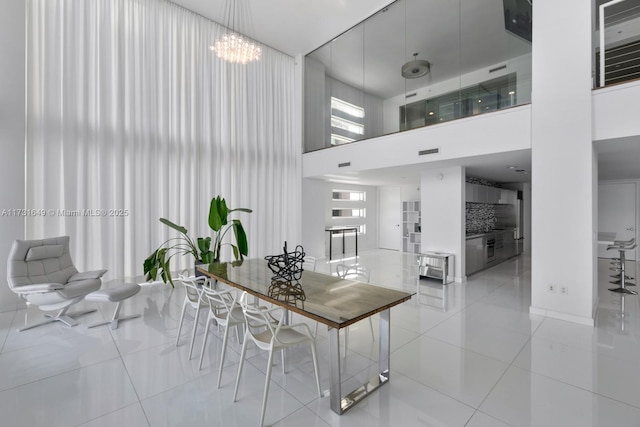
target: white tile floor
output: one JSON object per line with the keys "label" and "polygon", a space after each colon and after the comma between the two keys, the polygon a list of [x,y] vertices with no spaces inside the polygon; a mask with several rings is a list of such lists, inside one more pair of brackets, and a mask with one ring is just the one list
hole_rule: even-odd
{"label": "white tile floor", "polygon": [[[471,277],[467,283],[442,286],[433,281],[421,281],[419,295],[392,310],[391,382],[340,417],[330,411],[328,398],[316,397],[309,347],[290,350],[287,375],[274,367],[265,424],[281,426],[640,426],[640,297],[625,296],[624,317],[621,313],[622,296],[607,291],[608,264],[600,259],[600,305],[595,328],[530,315],[530,261],[523,256]],[[110,315],[113,306],[98,305],[99,312],[81,318],[81,324],[74,328],[53,324],[18,333],[15,328],[42,315],[35,309],[0,313],[0,426],[253,426],[258,423],[267,355],[250,349],[236,404],[231,402],[240,346],[232,339],[223,373],[221,389],[215,387],[221,341],[213,330],[201,371],[197,367],[203,328],[198,335],[193,359],[188,360],[188,344],[193,318],[187,317],[179,348],[174,345],[183,295],[183,289],[153,284],[125,304],[124,313],[142,313],[142,318],[123,322],[117,331],[104,327],[87,329],[85,325]],[[359,262],[372,269],[371,282],[416,292],[415,256],[378,250],[362,252]],[[349,349],[343,376],[348,387],[371,376],[376,370],[377,344],[371,338],[367,321],[350,328]],[[321,327],[317,344],[323,390],[328,387],[328,352],[327,331]],[[318,271],[327,272],[337,264],[318,263]]]}

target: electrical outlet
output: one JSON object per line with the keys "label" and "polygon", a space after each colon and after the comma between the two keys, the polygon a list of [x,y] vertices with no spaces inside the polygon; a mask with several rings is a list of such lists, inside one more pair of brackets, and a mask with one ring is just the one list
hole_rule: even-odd
{"label": "electrical outlet", "polygon": [[547,287],[548,292],[553,293],[557,292],[556,291],[556,285],[554,284],[548,284]]}
{"label": "electrical outlet", "polygon": [[564,285],[560,286],[560,294],[563,295],[567,295],[568,293],[568,286]]}

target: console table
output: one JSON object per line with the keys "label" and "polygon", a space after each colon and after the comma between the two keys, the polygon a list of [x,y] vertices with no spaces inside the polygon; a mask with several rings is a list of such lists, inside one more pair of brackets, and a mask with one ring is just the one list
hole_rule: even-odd
{"label": "console table", "polygon": [[354,226],[335,226],[331,227],[325,228],[325,232],[329,232],[329,259],[332,260],[332,237],[334,233],[342,232],[342,252],[344,256],[345,250],[345,232],[351,231],[355,232],[355,252],[356,258],[358,255],[358,227]]}

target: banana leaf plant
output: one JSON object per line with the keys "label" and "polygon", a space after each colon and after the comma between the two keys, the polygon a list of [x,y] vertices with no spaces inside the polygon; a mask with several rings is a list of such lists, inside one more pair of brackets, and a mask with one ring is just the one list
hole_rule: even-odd
{"label": "banana leaf plant", "polygon": [[219,262],[223,245],[223,240],[226,234],[232,229],[235,237],[236,244],[226,243],[232,247],[235,260],[242,260],[248,253],[248,246],[246,233],[240,220],[236,219],[229,220],[229,215],[233,212],[241,212],[252,213],[251,209],[244,208],[228,209],[225,199],[219,196],[211,200],[208,222],[210,227],[215,233],[213,244],[213,262]]}
{"label": "banana leaf plant", "polygon": [[[159,274],[163,282],[174,286],[173,279],[171,275],[171,259],[177,255],[192,255],[196,263],[206,263],[219,262],[223,244],[223,239],[229,230],[233,229],[237,244],[226,243],[232,246],[235,259],[240,260],[248,254],[248,245],[245,231],[240,221],[236,219],[229,221],[229,215],[236,211],[252,213],[252,210],[244,208],[232,209],[227,208],[225,199],[219,196],[211,200],[208,220],[210,227],[215,233],[215,238],[207,237],[198,237],[195,241],[190,237],[186,228],[165,218],[160,218],[160,222],[179,232],[181,236],[168,239],[159,246],[144,262],[144,273],[147,280],[157,280]],[[213,249],[211,246],[213,240]]]}

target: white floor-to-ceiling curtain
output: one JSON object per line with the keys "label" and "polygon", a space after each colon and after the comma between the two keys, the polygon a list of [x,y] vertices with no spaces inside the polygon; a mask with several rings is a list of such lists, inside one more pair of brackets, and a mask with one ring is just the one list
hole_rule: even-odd
{"label": "white floor-to-ceiling curtain", "polygon": [[73,257],[79,268],[109,268],[109,279],[140,277],[144,258],[163,241],[174,234],[157,220],[163,216],[185,226],[193,237],[211,235],[206,221],[210,199],[220,193],[231,207],[248,207],[255,212],[238,215],[248,232],[250,257],[276,253],[285,239],[291,244],[300,243],[300,177],[301,145],[295,128],[300,113],[295,110],[294,59],[265,46],[261,61],[247,65],[232,65],[217,59],[207,46],[224,31],[223,27],[164,0],[28,0],[27,5],[27,117],[26,168],[27,208],[40,210],[27,219],[27,238],[40,238],[65,234],[71,235]]}

